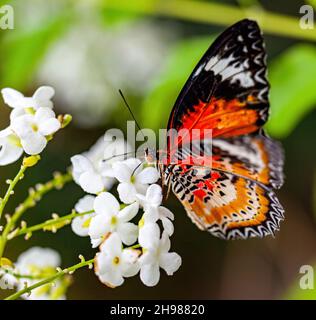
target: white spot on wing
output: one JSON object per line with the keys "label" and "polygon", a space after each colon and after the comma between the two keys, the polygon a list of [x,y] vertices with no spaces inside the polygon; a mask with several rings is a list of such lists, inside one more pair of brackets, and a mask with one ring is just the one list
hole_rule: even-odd
{"label": "white spot on wing", "polygon": [[246,72],[240,73],[232,77],[231,83],[236,83],[234,82],[239,81],[240,85],[245,88],[253,87],[255,84],[254,80],[252,79],[252,75],[250,71]]}
{"label": "white spot on wing", "polygon": [[221,75],[223,81],[224,80],[232,77],[231,83],[235,83],[238,79],[243,87],[250,87],[254,85],[253,79],[251,77],[251,73],[246,73],[243,71],[249,68],[249,63],[248,58],[241,62],[236,59],[232,53],[228,58],[224,58],[220,60],[216,56],[210,59],[210,61],[206,64],[205,69],[207,71],[212,70],[215,75]]}
{"label": "white spot on wing", "polygon": [[198,68],[193,75],[193,77],[195,77],[199,75],[203,69],[205,65],[205,63],[203,64],[201,64]]}
{"label": "white spot on wing", "polygon": [[208,62],[205,67],[205,70],[208,71],[216,64],[220,61],[219,60],[218,56],[213,56],[215,57],[211,57],[211,58]]}

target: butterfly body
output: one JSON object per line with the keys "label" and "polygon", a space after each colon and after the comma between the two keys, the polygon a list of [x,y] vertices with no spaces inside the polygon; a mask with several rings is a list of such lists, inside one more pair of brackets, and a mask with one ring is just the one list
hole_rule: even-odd
{"label": "butterfly body", "polygon": [[158,165],[162,178],[162,185],[168,186],[183,205],[189,216],[198,227],[222,239],[242,239],[272,235],[278,230],[284,211],[273,190],[281,187],[283,183],[283,154],[280,144],[266,136],[262,128],[268,118],[269,104],[268,98],[269,86],[266,76],[265,50],[260,30],[256,22],[245,19],[230,27],[216,39],[197,65],[180,93],[171,113],[168,124],[167,149],[157,153]]}

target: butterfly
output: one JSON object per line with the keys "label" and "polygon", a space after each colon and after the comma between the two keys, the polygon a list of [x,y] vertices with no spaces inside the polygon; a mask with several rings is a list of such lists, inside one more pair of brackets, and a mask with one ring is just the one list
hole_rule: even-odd
{"label": "butterfly", "polygon": [[283,183],[283,152],[280,144],[267,136],[262,129],[268,118],[269,104],[268,96],[269,84],[266,78],[266,54],[262,37],[258,24],[254,21],[245,19],[231,26],[218,37],[209,48],[196,66],[179,95],[172,110],[168,123],[168,131],[179,133],[182,129],[187,133],[183,135],[168,135],[166,156],[158,164],[162,179],[162,184],[170,188],[182,204],[192,221],[202,230],[206,230],[215,236],[224,239],[243,239],[273,235],[280,227],[284,211],[273,190],[280,188]]}

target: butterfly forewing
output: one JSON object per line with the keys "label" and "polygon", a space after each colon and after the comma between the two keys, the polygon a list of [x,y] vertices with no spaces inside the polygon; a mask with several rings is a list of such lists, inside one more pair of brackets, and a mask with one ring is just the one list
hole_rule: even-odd
{"label": "butterfly forewing", "polygon": [[[266,72],[265,53],[263,41],[259,28],[256,22],[248,20],[244,20],[229,28],[217,38],[202,58],[187,81],[176,102],[169,119],[168,129],[173,128],[179,131],[183,128],[190,129],[213,129],[213,137],[225,137],[239,135],[257,131],[267,120],[269,104],[268,99],[268,93],[269,85],[265,76]],[[177,147],[177,141],[171,137],[168,142],[169,151]]]}

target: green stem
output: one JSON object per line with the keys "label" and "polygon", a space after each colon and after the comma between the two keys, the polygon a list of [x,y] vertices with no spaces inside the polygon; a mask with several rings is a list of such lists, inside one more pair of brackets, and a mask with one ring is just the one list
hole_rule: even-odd
{"label": "green stem", "polygon": [[246,9],[224,4],[191,0],[167,0],[109,0],[105,1],[99,0],[100,5],[106,9],[117,11],[129,12],[149,15],[162,16],[187,20],[196,22],[223,25],[229,25],[247,17],[257,20],[263,31],[272,34],[295,38],[310,40],[316,40],[316,29],[301,29],[299,23],[300,16],[293,17],[253,8]]}
{"label": "green stem", "polygon": [[58,229],[69,224],[71,220],[77,217],[83,216],[95,212],[92,210],[80,213],[74,212],[70,214],[61,217],[50,219],[42,223],[18,230],[17,232],[13,231],[13,235],[8,237],[9,239],[10,240],[18,236],[26,234],[30,234],[34,232],[35,231],[49,229],[49,227],[52,228],[52,226],[56,226],[56,229]]}
{"label": "green stem", "polygon": [[78,269],[87,266],[91,265],[94,263],[94,259],[92,259],[87,261],[83,261],[75,265],[60,271],[51,276],[36,283],[17,292],[4,299],[7,300],[15,300],[22,296],[24,294],[29,293],[33,290],[42,286],[53,282],[57,279],[67,274],[72,273]]}
{"label": "green stem", "polygon": [[24,279],[37,280],[45,278],[45,274],[37,275],[27,275],[16,273],[12,270],[4,268],[3,267],[4,272],[9,274],[13,276],[18,279]]}
{"label": "green stem", "polygon": [[63,174],[55,174],[54,178],[42,185],[42,184],[38,185],[35,189],[31,189],[28,196],[16,209],[13,215],[9,220],[6,225],[0,238],[0,258],[2,257],[5,247],[6,243],[8,239],[7,238],[10,232],[15,226],[16,222],[19,220],[26,210],[30,208],[35,206],[37,202],[41,199],[43,195],[54,189],[61,189],[64,185],[66,183],[72,180],[72,177],[70,173]]}
{"label": "green stem", "polygon": [[7,190],[3,199],[1,199],[0,206],[0,220],[2,215],[2,214],[7,203],[9,199],[14,192],[14,188],[18,182],[19,181],[23,178],[25,170],[28,168],[22,164],[19,171],[13,180],[7,180],[11,182],[9,182],[9,186]]}

